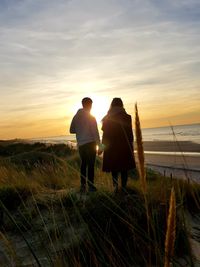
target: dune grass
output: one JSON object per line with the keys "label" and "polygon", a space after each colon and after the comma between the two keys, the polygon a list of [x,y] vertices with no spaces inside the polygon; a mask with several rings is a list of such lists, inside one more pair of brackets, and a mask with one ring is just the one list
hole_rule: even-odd
{"label": "dune grass", "polygon": [[[164,177],[150,170],[146,170],[146,204],[143,195],[143,191],[137,175],[130,173],[127,192],[114,194],[110,175],[101,172],[101,158],[97,159],[95,170],[95,181],[98,189],[96,193],[79,195],[79,169],[80,161],[77,152],[64,146],[56,147],[52,146],[46,150],[43,145],[37,145],[37,152],[34,145],[26,146],[26,150],[18,144],[16,153],[5,153],[5,146],[0,161],[0,219],[1,223],[0,234],[0,266],[7,266],[92,266],[109,266],[113,267],[134,266],[163,266],[166,255],[165,243],[167,228],[167,220],[169,212],[171,188],[174,187],[174,195],[176,199],[176,218],[175,223],[176,233],[174,243],[174,254],[170,256],[170,262],[175,266],[179,266],[179,260],[184,258],[189,267],[193,262],[189,241],[187,225],[184,214],[185,209],[195,214],[199,212],[200,198],[200,186],[183,181]],[[146,214],[146,205],[148,205],[148,218]],[[149,262],[149,249],[151,254],[151,262]]]}

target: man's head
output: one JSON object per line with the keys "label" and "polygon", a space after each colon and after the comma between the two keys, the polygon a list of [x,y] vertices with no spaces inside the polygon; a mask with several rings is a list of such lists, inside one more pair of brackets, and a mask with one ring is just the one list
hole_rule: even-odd
{"label": "man's head", "polygon": [[90,97],[86,97],[82,99],[82,105],[85,110],[90,111],[92,107],[92,99],[88,98]]}

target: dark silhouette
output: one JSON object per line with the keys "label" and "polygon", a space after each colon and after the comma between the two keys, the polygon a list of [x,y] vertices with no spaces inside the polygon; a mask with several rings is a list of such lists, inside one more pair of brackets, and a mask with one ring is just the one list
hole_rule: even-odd
{"label": "dark silhouette", "polygon": [[70,133],[75,133],[78,145],[81,162],[81,170],[80,168],[81,176],[81,187],[80,191],[85,193],[86,189],[86,176],[88,179],[88,184],[90,192],[96,191],[96,187],[94,185],[94,167],[96,155],[96,147],[100,142],[99,134],[96,120],[90,113],[92,106],[92,100],[89,97],[83,98],[82,103],[83,108],[78,110],[75,116],[73,117],[70,128]]}
{"label": "dark silhouette", "polygon": [[118,189],[118,176],[121,172],[121,181],[122,189],[125,189],[126,187],[128,176],[128,170],[135,168],[135,163],[133,145],[133,138],[132,123],[131,116],[127,114],[123,106],[123,101],[119,98],[114,98],[112,102],[109,110],[107,114],[102,121],[103,125],[102,126],[103,135],[102,142],[105,147],[104,149],[103,162],[103,172],[112,172],[113,184],[116,192]]}

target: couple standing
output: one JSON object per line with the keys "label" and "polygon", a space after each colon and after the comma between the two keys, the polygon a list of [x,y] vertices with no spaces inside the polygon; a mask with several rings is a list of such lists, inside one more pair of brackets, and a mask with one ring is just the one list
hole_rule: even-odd
{"label": "couple standing", "polygon": [[98,145],[98,152],[99,156],[103,151],[103,172],[111,172],[113,181],[114,190],[118,191],[118,177],[121,173],[121,184],[123,191],[126,187],[128,176],[128,170],[135,168],[134,152],[133,147],[133,136],[131,116],[127,114],[123,106],[123,101],[119,98],[114,98],[111,103],[109,111],[102,121],[102,130],[103,132],[102,142],[101,144],[96,120],[90,113],[92,106],[92,100],[87,97],[82,99],[82,104],[83,108],[78,110],[78,111],[72,120],[70,128],[70,133],[75,133],[78,145],[79,152],[81,160],[81,192],[86,192],[86,181],[87,181],[90,193],[97,190],[94,184],[94,167],[96,155],[96,148]]}

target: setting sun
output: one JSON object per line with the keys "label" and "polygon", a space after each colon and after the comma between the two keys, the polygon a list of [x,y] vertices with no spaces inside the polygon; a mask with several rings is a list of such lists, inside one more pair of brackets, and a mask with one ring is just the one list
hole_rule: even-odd
{"label": "setting sun", "polygon": [[91,113],[96,119],[98,124],[99,123],[100,123],[103,118],[107,113],[110,105],[110,101],[104,97],[98,96],[94,96],[92,97],[91,97],[93,101],[93,103]]}

